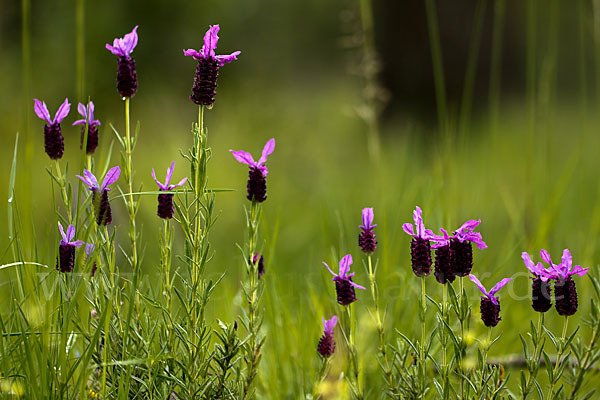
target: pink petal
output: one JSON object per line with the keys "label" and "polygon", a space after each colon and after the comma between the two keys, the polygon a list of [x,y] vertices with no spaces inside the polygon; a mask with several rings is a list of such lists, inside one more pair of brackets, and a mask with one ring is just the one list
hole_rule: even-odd
{"label": "pink petal", "polygon": [[167,169],[167,171],[165,181],[165,186],[168,186],[171,180],[175,165],[175,161],[173,161],[170,168]]}
{"label": "pink petal", "polygon": [[232,61],[237,60],[237,56],[242,53],[240,52],[242,51],[236,51],[228,55],[218,55],[214,57],[219,65],[219,66],[223,66],[227,63],[231,63]]}
{"label": "pink petal", "polygon": [[589,269],[589,267],[585,269],[578,265],[575,265],[569,273],[569,275],[575,275],[582,276],[586,275]]}
{"label": "pink petal", "polygon": [[196,49],[191,49],[185,50],[184,48],[184,55],[187,56],[191,56],[195,58],[195,59],[199,59],[202,58],[202,54],[195,50]]}
{"label": "pink petal", "polygon": [[564,249],[563,251],[562,262],[563,268],[565,271],[569,271],[571,269],[572,263],[572,257],[570,252],[568,249]]}
{"label": "pink petal", "polygon": [[552,265],[551,257],[550,256],[548,252],[544,249],[543,248],[540,252],[540,255],[543,261],[551,265]]}
{"label": "pink petal", "polygon": [[415,236],[413,232],[413,225],[409,223],[404,223],[402,226],[403,230],[408,234],[414,237]]}
{"label": "pink petal", "polygon": [[202,55],[207,58],[210,57],[215,57],[215,51],[219,37],[218,38],[218,33],[220,28],[219,25],[209,26],[209,30],[205,33],[204,40],[204,44],[201,51]]}
{"label": "pink petal", "polygon": [[68,98],[66,98],[62,105],[59,108],[57,112],[53,121],[53,124],[57,124],[61,122],[69,113],[70,109],[70,105],[68,102]]}
{"label": "pink petal", "polygon": [[[91,100],[88,105],[88,114],[90,124],[92,124],[94,121],[93,122],[94,111],[95,107],[93,102]],[[100,125],[99,121],[95,121],[96,122]]]}
{"label": "pink petal", "polygon": [[373,208],[364,208],[362,211],[362,217],[363,225],[364,229],[369,229],[372,225],[372,223],[374,219],[374,215]]}
{"label": "pink petal", "polygon": [[70,244],[76,247],[80,247],[84,244],[86,243],[80,240],[76,240],[78,241],[71,242]]}
{"label": "pink petal", "polygon": [[88,115],[87,114],[87,110],[85,105],[81,103],[78,103],[77,109],[79,114],[83,116],[84,119],[87,119]]}
{"label": "pink petal", "polygon": [[267,156],[271,154],[274,150],[275,146],[275,139],[273,138],[266,143],[263,149],[262,154],[258,162],[259,165],[265,163],[267,160]]}
{"label": "pink petal", "polygon": [[476,284],[476,285],[483,294],[489,297],[489,295],[485,288],[477,278],[472,274],[470,274],[469,277],[470,280]]}
{"label": "pink petal", "polygon": [[478,220],[469,220],[462,225],[461,227],[456,230],[456,232],[463,232],[463,231],[468,229],[472,230],[478,225],[482,222],[481,221],[480,219]]}
{"label": "pink petal", "polygon": [[234,157],[238,162],[243,163],[249,165],[254,165],[255,163],[252,156],[248,153],[244,151],[236,151],[230,150],[232,153]]}
{"label": "pink petal", "polygon": [[70,242],[74,239],[75,235],[75,228],[73,225],[69,225],[66,233],[67,241]]}
{"label": "pink petal", "polygon": [[52,120],[51,120],[49,112],[45,103],[46,102],[41,102],[37,99],[34,99],[34,110],[37,116],[41,119],[45,120],[48,124],[52,124]]}
{"label": "pink petal", "polygon": [[112,54],[119,56],[124,56],[126,55],[122,49],[121,50],[119,39],[114,39],[113,44],[112,46],[107,43],[104,47],[109,50]]}
{"label": "pink petal", "polygon": [[59,221],[58,224],[59,230],[64,241],[64,242],[68,242],[68,240],[67,236],[64,231],[63,227]]}
{"label": "pink petal", "polygon": [[97,180],[95,176],[88,170],[84,170],[84,175],[88,182],[89,182],[88,185],[93,188],[97,189],[99,188]]}
{"label": "pink petal", "polygon": [[337,316],[334,315],[330,320],[325,320],[323,316],[324,333],[332,333],[337,323]]}
{"label": "pink petal", "polygon": [[177,187],[183,186],[186,182],[187,181],[187,177],[185,177],[178,183],[174,185],[170,185],[169,188],[169,190],[171,190]]}
{"label": "pink petal", "polygon": [[322,263],[324,264],[329,271],[330,273],[336,277],[338,276],[337,274],[332,271],[328,265],[328,264],[323,261]]}
{"label": "pink petal", "polygon": [[423,222],[422,215],[422,211],[418,205],[413,213],[413,217],[415,224],[416,231],[416,235],[417,237],[421,237],[424,232],[425,228]]}
{"label": "pink petal", "polygon": [[504,278],[499,282],[490,290],[489,295],[492,296],[496,294],[501,288],[505,286],[508,282],[512,280],[512,278]]}
{"label": "pink petal", "polygon": [[136,25],[131,32],[125,35],[122,42],[123,44],[123,49],[128,57],[129,54],[130,55],[133,50],[136,46],[138,42],[138,38],[137,31],[138,26]]}
{"label": "pink petal", "polygon": [[120,174],[120,170],[119,166],[114,166],[116,167],[111,168],[107,173],[102,184],[101,189],[104,190],[108,187],[107,186],[113,183],[118,179]]}
{"label": "pink petal", "polygon": [[352,257],[349,253],[348,255],[346,255],[340,260],[339,265],[339,276],[343,278],[347,277],[350,269],[350,264],[351,266],[353,262]]}
{"label": "pink petal", "polygon": [[152,167],[152,176],[155,181],[157,184],[161,189],[166,190],[165,186],[158,181],[156,177],[154,169]]}
{"label": "pink petal", "polygon": [[72,126],[78,125],[82,124],[80,125],[84,125],[86,124],[86,120],[81,119],[79,120],[75,120],[77,121],[73,122]]}

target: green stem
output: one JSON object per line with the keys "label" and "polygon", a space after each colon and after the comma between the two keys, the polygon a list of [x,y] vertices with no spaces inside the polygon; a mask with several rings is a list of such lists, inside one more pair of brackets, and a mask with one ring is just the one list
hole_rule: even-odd
{"label": "green stem", "polygon": [[543,326],[544,312],[539,312],[538,320],[537,325],[537,338],[535,338],[534,347],[533,358],[530,363],[531,367],[529,370],[529,374],[527,378],[524,392],[522,395],[525,400],[532,388],[533,381],[537,375],[538,370],[539,366],[539,361],[541,357],[543,346],[541,346],[541,340],[543,336],[542,332]]}
{"label": "green stem", "polygon": [[580,367],[575,380],[575,384],[573,385],[569,399],[571,400],[575,398],[576,393],[579,389],[583,381],[584,374],[589,370],[590,357],[597,341],[599,337],[600,329],[600,324],[596,324],[593,331],[592,335],[584,357],[580,365]]}
{"label": "green stem", "polygon": [[375,312],[374,312],[379,338],[379,349],[383,362],[382,366],[385,374],[386,382],[390,391],[394,393],[394,380],[391,366],[387,356],[383,322],[381,318],[379,306],[378,295],[375,278],[375,273],[373,269],[371,255],[369,254],[367,258],[368,260],[368,269],[371,293],[374,304]]}
{"label": "green stem", "polygon": [[321,397],[320,392],[320,385],[325,379],[328,373],[331,359],[330,357],[323,357],[321,361],[321,366],[318,377],[315,383],[313,390],[312,399],[317,400]]}
{"label": "green stem", "polygon": [[459,363],[458,368],[461,375],[459,378],[460,382],[460,398],[465,399],[464,386],[465,388],[463,375],[465,374],[463,367],[464,357],[466,352],[464,334],[464,320],[463,299],[464,285],[463,278],[461,275],[459,278],[459,295],[458,300],[460,320],[460,340]]}
{"label": "green stem", "polygon": [[419,361],[421,373],[421,397],[424,398],[425,396],[426,357],[425,353],[426,323],[426,307],[427,309],[426,300],[426,286],[425,277],[424,274],[421,278],[421,333],[420,350]]}
{"label": "green stem", "polygon": [[351,304],[346,307],[349,319],[350,329],[348,337],[348,343],[350,359],[350,367],[349,376],[353,376],[356,391],[355,395],[357,399],[361,400],[364,398],[360,382],[359,365],[358,356],[355,344],[356,318],[354,310],[354,304]]}
{"label": "green stem", "polygon": [[[450,392],[446,389],[449,384],[448,374],[447,351],[447,335],[445,331],[445,327],[442,323],[442,335],[443,339],[441,344],[442,346],[442,376],[444,384],[444,398],[447,398],[447,394]],[[446,322],[448,313],[447,306],[448,289],[447,287],[449,283],[443,284],[442,313],[442,321]]]}
{"label": "green stem", "polygon": [[72,224],[71,200],[67,193],[66,188],[66,183],[63,175],[61,171],[59,160],[55,160],[56,173],[58,178],[64,205],[65,205],[69,222],[69,224]]}
{"label": "green stem", "polygon": [[107,244],[107,262],[109,269],[109,294],[104,296],[104,312],[108,313],[105,320],[104,331],[103,356],[102,360],[103,364],[102,383],[102,398],[107,398],[106,393],[107,368],[109,363],[108,358],[110,343],[110,325],[113,309],[113,302],[115,291],[114,276],[115,276],[114,253],[114,245],[111,239],[106,224],[104,230],[105,243]]}
{"label": "green stem", "polygon": [[554,386],[558,380],[556,376],[561,364],[561,359],[564,352],[566,348],[565,344],[568,326],[568,316],[565,316],[563,328],[558,351],[555,365],[553,369],[552,377],[549,388],[548,393],[546,399],[550,400],[554,394]]}

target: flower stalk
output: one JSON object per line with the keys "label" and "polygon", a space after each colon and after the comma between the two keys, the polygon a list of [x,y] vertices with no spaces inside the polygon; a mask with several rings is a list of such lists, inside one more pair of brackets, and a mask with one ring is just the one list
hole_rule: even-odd
{"label": "flower stalk", "polygon": [[551,400],[554,395],[554,388],[556,384],[559,380],[562,374],[563,373],[559,374],[560,367],[564,361],[563,357],[564,351],[568,348],[569,344],[567,341],[568,319],[568,314],[564,319],[564,323],[561,336],[558,342],[557,355],[556,362],[549,378],[549,387],[546,399]]}

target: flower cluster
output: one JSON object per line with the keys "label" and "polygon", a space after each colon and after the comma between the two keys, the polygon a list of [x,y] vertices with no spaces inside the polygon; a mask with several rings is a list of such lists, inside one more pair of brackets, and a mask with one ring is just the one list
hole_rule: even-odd
{"label": "flower cluster", "polygon": [[501,319],[499,315],[500,309],[499,298],[494,295],[513,278],[504,278],[499,282],[488,292],[479,280],[471,273],[469,277],[471,281],[475,283],[482,293],[480,307],[481,318],[485,326],[490,327],[495,327]]}
{"label": "flower cluster", "polygon": [[73,225],[69,225],[66,232],[66,234],[60,222],[58,222],[58,227],[62,237],[59,246],[59,254],[57,261],[56,269],[61,272],[65,273],[73,271],[75,258],[75,248],[81,247],[84,243],[83,241],[79,240],[74,241],[75,235],[75,228]]}
{"label": "flower cluster", "polygon": [[108,185],[112,184],[119,178],[120,172],[120,168],[117,165],[108,171],[100,187],[96,178],[89,170],[84,170],[84,176],[77,175],[89,188],[92,193],[92,202],[96,218],[97,225],[109,225],[112,221],[112,213],[108,197],[108,192],[112,189],[108,189]]}
{"label": "flower cluster", "polygon": [[330,357],[334,354],[335,350],[335,341],[333,335],[333,331],[337,323],[337,316],[334,315],[330,320],[325,320],[323,316],[324,333],[320,339],[318,344],[317,351],[322,357],[326,358]]}
{"label": "flower cluster", "polygon": [[377,242],[376,240],[376,236],[373,230],[377,225],[373,223],[374,217],[373,208],[364,208],[362,211],[362,216],[363,224],[358,227],[362,230],[361,231],[358,237],[358,242],[359,246],[364,253],[368,255],[372,254],[376,249]]}
{"label": "flower cluster", "polygon": [[578,307],[578,300],[575,283],[572,278],[573,275],[584,276],[590,268],[583,268],[578,265],[573,266],[571,252],[564,248],[561,263],[557,265],[553,263],[549,254],[546,250],[542,249],[540,252],[541,259],[550,266],[546,269],[540,261],[535,265],[527,251],[522,253],[522,257],[525,265],[532,275],[532,306],[535,311],[540,312],[547,312],[551,307],[551,289],[550,284],[554,280],[554,287],[555,307],[559,315],[568,316],[575,314]]}
{"label": "flower cluster", "polygon": [[341,305],[347,306],[357,300],[355,289],[356,288],[365,290],[366,288],[355,283],[351,280],[355,273],[349,273],[351,264],[353,263],[352,257],[349,253],[341,259],[339,263],[339,273],[337,274],[332,271],[328,265],[324,262],[323,263],[329,271],[335,277],[331,280],[335,282],[337,297],[337,302]]}
{"label": "flower cluster", "polygon": [[450,235],[445,229],[440,229],[441,235],[436,235],[429,229],[425,228],[422,216],[422,210],[417,206],[413,214],[415,227],[408,223],[403,224],[404,231],[413,237],[411,244],[411,256],[413,272],[419,277],[429,275],[432,262],[431,249],[435,249],[435,265],[434,274],[438,282],[444,284],[451,282],[458,276],[462,277],[469,275],[473,266],[472,242],[476,244],[479,249],[484,249],[488,247],[483,241],[480,233],[474,231],[475,227],[480,224],[482,220],[469,220]]}
{"label": "flower cluster", "polygon": [[[174,214],[173,193],[158,194],[158,203],[157,214],[160,218],[167,219],[171,219]],[[167,169],[164,185],[157,180],[154,169],[152,169],[152,176],[155,181],[159,187],[159,191],[170,191],[175,188],[184,185],[187,180],[187,177],[183,178],[179,183],[175,184],[170,184],[175,165],[175,161],[173,161],[170,168]]]}
{"label": "flower cluster", "polygon": [[94,119],[94,104],[91,100],[87,106],[81,103],[78,104],[78,112],[84,118],[74,122],[72,125],[82,125],[80,148],[81,150],[83,147],[86,127],[87,125],[87,133],[86,154],[93,154],[98,146],[98,126],[101,126],[100,121]]}

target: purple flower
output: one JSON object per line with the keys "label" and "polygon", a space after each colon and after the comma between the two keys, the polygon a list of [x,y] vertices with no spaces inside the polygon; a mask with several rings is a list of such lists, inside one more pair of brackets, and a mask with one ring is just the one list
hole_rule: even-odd
{"label": "purple flower", "polygon": [[[157,215],[161,218],[166,219],[170,219],[174,216],[173,193],[167,193],[163,194],[158,194],[158,204]],[[171,167],[167,169],[166,177],[163,185],[157,180],[154,169],[152,169],[152,175],[155,181],[159,187],[160,191],[169,191],[177,187],[184,185],[187,180],[187,177],[182,179],[179,183],[172,185],[170,183],[174,169],[175,161],[173,161]]]}
{"label": "purple flower", "polygon": [[481,220],[469,220],[456,230],[451,238],[450,243],[452,259],[452,270],[454,271],[455,275],[464,277],[470,274],[473,266],[473,252],[471,243],[475,243],[479,249],[483,249],[487,248],[486,242],[483,242],[481,234],[474,231],[474,228],[481,223]]}
{"label": "purple flower", "polygon": [[68,103],[68,98],[66,98],[63,104],[59,108],[55,115],[54,119],[52,120],[45,102],[41,102],[37,99],[34,99],[34,110],[37,116],[48,123],[44,126],[44,135],[45,151],[51,159],[60,159],[64,152],[64,140],[61,131],[60,122],[69,114],[70,108],[70,103]]}
{"label": "purple flower", "polygon": [[373,253],[376,249],[377,242],[376,240],[376,236],[372,230],[378,225],[373,224],[374,215],[373,208],[364,208],[362,211],[362,215],[363,225],[360,225],[361,232],[358,237],[359,246],[363,252],[369,255]]}
{"label": "purple flower", "polygon": [[329,271],[335,277],[331,280],[334,281],[336,286],[337,302],[342,305],[348,305],[357,300],[355,293],[355,288],[366,290],[366,288],[356,284],[351,280],[355,273],[349,273],[352,262],[353,262],[350,253],[341,259],[339,263],[339,274],[334,273],[324,261],[323,263]]}
{"label": "purple flower", "polygon": [[532,308],[538,312],[545,312],[549,310],[553,304],[551,302],[550,283],[547,281],[553,278],[553,272],[543,267],[543,263],[539,262],[535,264],[527,252],[522,252],[522,258],[526,267],[532,274]]}
{"label": "purple flower", "polygon": [[405,232],[413,237],[411,244],[411,259],[412,269],[415,275],[420,277],[429,275],[432,262],[431,257],[431,247],[430,240],[436,237],[431,230],[425,228],[422,217],[422,211],[417,205],[413,215],[415,226],[415,230],[413,230],[412,224],[408,223],[403,224],[403,229]]}
{"label": "purple flower", "polygon": [[572,278],[573,275],[585,276],[590,268],[583,268],[578,265],[573,266],[571,252],[567,249],[563,250],[562,262],[558,265],[553,264],[547,251],[542,250],[542,259],[549,264],[554,271],[552,279],[556,281],[554,286],[555,300],[555,306],[559,315],[569,316],[575,314],[578,308],[578,300],[575,283]]}
{"label": "purple flower", "polygon": [[439,228],[443,235],[438,237],[439,241],[432,245],[431,248],[435,249],[435,255],[434,274],[437,281],[442,284],[450,283],[454,281],[456,276],[453,268],[451,239],[446,230]]}
{"label": "purple flower", "polygon": [[137,44],[138,40],[137,30],[138,26],[136,25],[133,30],[122,38],[115,38],[112,46],[106,43],[106,48],[113,54],[119,56],[118,64],[117,83],[117,88],[120,95],[124,98],[129,98],[134,96],[137,90],[137,77],[135,60],[130,55]]}
{"label": "purple flower", "polygon": [[258,162],[255,162],[251,154],[244,151],[238,151],[230,150],[237,161],[241,163],[246,164],[250,167],[249,176],[247,184],[247,200],[261,202],[266,201],[266,177],[268,173],[268,169],[265,165],[268,156],[274,151],[275,145],[275,139],[271,138],[265,145],[263,149],[262,154]]}
{"label": "purple flower", "polygon": [[77,175],[76,176],[89,186],[89,190],[92,191],[92,202],[96,217],[96,221],[98,225],[109,225],[112,221],[112,214],[109,201],[108,200],[108,192],[112,189],[108,189],[108,185],[112,184],[119,178],[120,172],[120,168],[117,165],[108,171],[100,187],[96,178],[89,170],[84,170],[84,177]]}
{"label": "purple flower", "polygon": [[219,67],[238,59],[237,56],[242,52],[238,51],[234,52],[229,55],[216,55],[215,52],[218,40],[219,25],[214,25],[209,28],[204,37],[204,44],[200,52],[193,49],[184,50],[184,55],[193,57],[198,63],[191,95],[190,98],[195,104],[208,106],[211,107],[215,100],[218,74]]}
{"label": "purple flower", "polygon": [[325,320],[323,316],[324,333],[319,342],[318,346],[317,351],[322,357],[327,358],[333,355],[335,350],[335,341],[333,337],[333,331],[337,323],[337,316],[334,315],[330,320]]}
{"label": "purple flower", "polygon": [[81,139],[80,144],[80,150],[83,146],[86,125],[87,123],[87,137],[86,154],[93,154],[97,148],[98,142],[98,126],[101,125],[99,120],[94,120],[94,104],[91,100],[87,106],[81,103],[78,104],[78,112],[84,118],[74,122],[72,125],[82,125]]}
{"label": "purple flower", "polygon": [[264,259],[262,255],[257,254],[256,252],[250,260],[249,258],[250,263],[257,267],[257,274],[259,279],[264,275],[265,271],[264,263]]}
{"label": "purple flower", "polygon": [[495,327],[501,318],[499,316],[500,309],[499,298],[494,295],[513,278],[504,278],[499,282],[488,292],[478,279],[471,273],[469,277],[471,281],[475,283],[480,290],[485,295],[481,297],[480,311],[482,320],[487,327]]}
{"label": "purple flower", "polygon": [[[91,257],[95,249],[95,245],[91,243],[89,243],[85,245],[86,261]],[[97,269],[97,264],[95,260],[92,267],[91,276],[92,277],[94,277],[95,274]]]}
{"label": "purple flower", "polygon": [[454,232],[454,237],[460,242],[472,242],[476,244],[479,249],[487,249],[487,243],[483,242],[481,233],[474,231],[474,228],[481,223],[481,219],[478,220],[470,220],[466,222],[459,228]]}
{"label": "purple flower", "polygon": [[70,272],[74,269],[75,251],[75,247],[80,247],[84,242],[80,240],[73,241],[75,234],[75,228],[72,224],[68,226],[66,234],[60,222],[58,222],[58,225],[62,238],[59,245],[59,256],[57,259],[56,269],[63,273]]}

